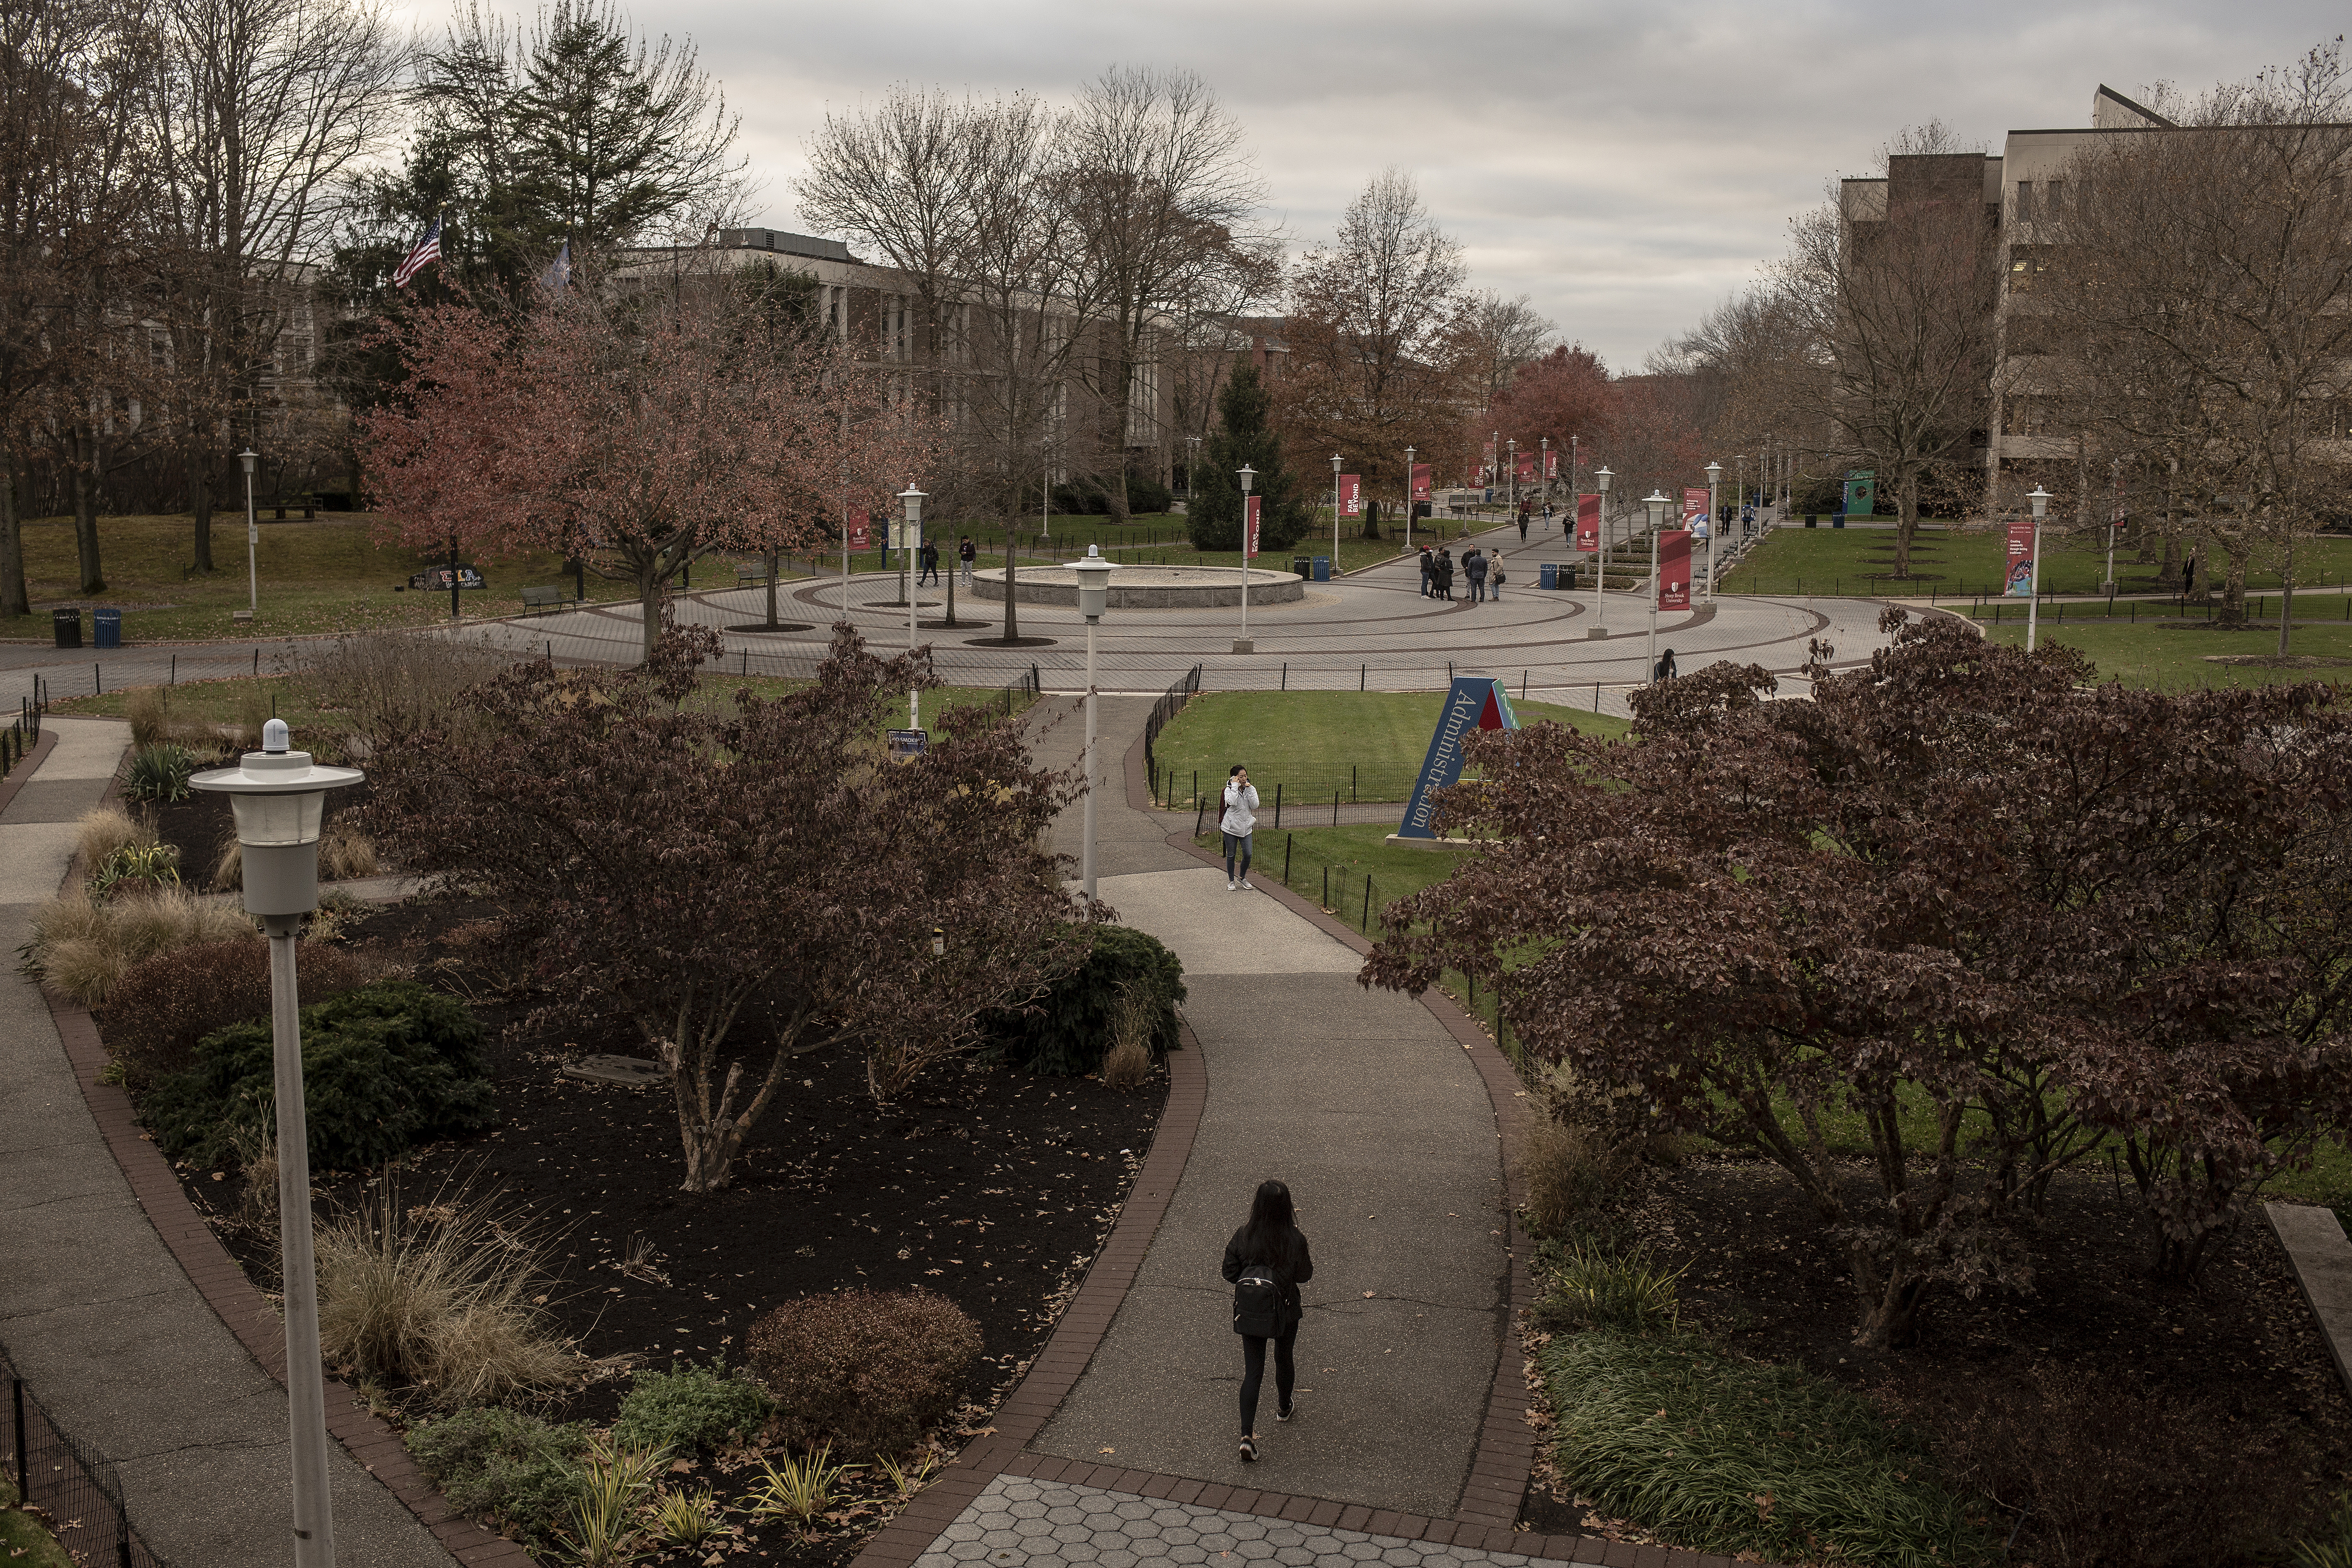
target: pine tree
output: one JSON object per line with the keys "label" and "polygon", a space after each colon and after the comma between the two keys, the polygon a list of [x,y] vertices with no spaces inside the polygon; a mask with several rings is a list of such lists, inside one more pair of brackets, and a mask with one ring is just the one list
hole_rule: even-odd
{"label": "pine tree", "polygon": [[1262,496],[1260,549],[1265,554],[1289,548],[1306,535],[1312,521],[1295,478],[1286,465],[1278,436],[1268,426],[1271,400],[1255,364],[1244,363],[1236,369],[1219,396],[1221,427],[1204,441],[1199,472],[1191,478],[1192,497],[1188,514],[1189,534],[1196,550],[1233,552],[1241,548],[1242,495],[1236,472],[1245,465],[1255,470],[1254,491]]}

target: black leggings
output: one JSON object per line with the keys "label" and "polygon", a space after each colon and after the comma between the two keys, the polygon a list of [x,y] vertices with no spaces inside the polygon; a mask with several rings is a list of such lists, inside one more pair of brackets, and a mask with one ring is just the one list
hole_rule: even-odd
{"label": "black leggings", "polygon": [[[1253,1435],[1264,1373],[1267,1338],[1244,1335],[1243,1341],[1245,1368],[1239,1394],[1239,1407],[1243,1435]],[[1298,1324],[1294,1321],[1274,1342],[1276,1349],[1276,1373],[1278,1410],[1289,1405],[1295,1383],[1294,1349]]]}

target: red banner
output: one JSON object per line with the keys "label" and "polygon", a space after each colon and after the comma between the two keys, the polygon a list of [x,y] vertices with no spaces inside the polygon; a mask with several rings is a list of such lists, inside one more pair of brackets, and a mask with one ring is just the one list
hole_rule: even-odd
{"label": "red banner", "polygon": [[1360,518],[1363,514],[1361,477],[1354,474],[1343,474],[1339,477],[1338,497],[1339,515],[1344,518]]}
{"label": "red banner", "polygon": [[1544,452],[1544,478],[1548,480],[1557,479],[1559,476],[1559,455],[1556,449],[1546,448]]}
{"label": "red banner", "polygon": [[[1692,536],[1687,530],[1665,530],[1659,534],[1658,608],[1662,610],[1686,610],[1690,608]],[[1705,494],[1702,490],[1702,512]]]}
{"label": "red banner", "polygon": [[1412,464],[1411,479],[1412,489],[1412,500],[1419,502],[1432,500],[1432,464]]}
{"label": "red banner", "polygon": [[1601,549],[1601,498],[1598,493],[1586,493],[1577,497],[1576,550],[1585,552],[1596,552]]}
{"label": "red banner", "polygon": [[1259,552],[1261,497],[1254,493],[1245,497],[1244,523],[1244,558],[1255,558]]}
{"label": "red banner", "polygon": [[1517,479],[1525,481],[1531,481],[1535,476],[1536,453],[1531,451],[1521,451],[1514,454],[1515,465],[1514,469]]}
{"label": "red banner", "polygon": [[1682,516],[1684,527],[1687,529],[1698,521],[1707,517],[1709,510],[1709,490],[1702,487],[1685,488]]}
{"label": "red banner", "polygon": [[862,512],[849,513],[847,523],[848,548],[856,551],[871,548],[869,523],[866,514]]}
{"label": "red banner", "polygon": [[2035,523],[2028,518],[2010,521],[2007,531],[2007,568],[2006,591],[2009,595],[2031,597],[2033,592]]}

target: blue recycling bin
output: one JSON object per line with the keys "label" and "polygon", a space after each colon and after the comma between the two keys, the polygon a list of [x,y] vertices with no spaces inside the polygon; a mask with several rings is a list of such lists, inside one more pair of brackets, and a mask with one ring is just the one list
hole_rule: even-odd
{"label": "blue recycling bin", "polygon": [[1539,564],[1539,587],[1548,590],[1557,589],[1559,585],[1559,569],[1557,563],[1546,562]]}
{"label": "blue recycling bin", "polygon": [[1842,510],[1833,513],[1832,517],[1832,528],[1839,530],[1843,529],[1846,525],[1846,513]]}
{"label": "blue recycling bin", "polygon": [[93,610],[94,647],[100,649],[119,649],[121,645],[121,609],[113,607],[102,607]]}
{"label": "blue recycling bin", "polygon": [[1330,580],[1331,561],[1329,557],[1318,555],[1312,558],[1313,580],[1317,582],[1327,582]]}

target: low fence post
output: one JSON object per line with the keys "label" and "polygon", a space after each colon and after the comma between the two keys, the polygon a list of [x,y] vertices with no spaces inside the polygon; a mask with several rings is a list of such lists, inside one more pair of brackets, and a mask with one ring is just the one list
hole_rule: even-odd
{"label": "low fence post", "polygon": [[14,1424],[14,1439],[16,1462],[16,1486],[20,1503],[30,1502],[28,1489],[26,1430],[24,1404],[24,1385],[21,1378],[10,1378]]}
{"label": "low fence post", "polygon": [[1369,935],[1369,913],[1373,884],[1371,874],[1366,875],[1363,902],[1363,909],[1360,925],[1364,934]]}
{"label": "low fence post", "polygon": [[1275,817],[1275,826],[1278,831],[1281,826],[1284,784],[1277,782]]}
{"label": "low fence post", "polygon": [[1291,881],[1291,871],[1292,851],[1295,835],[1286,836],[1284,884],[1288,887]]}

